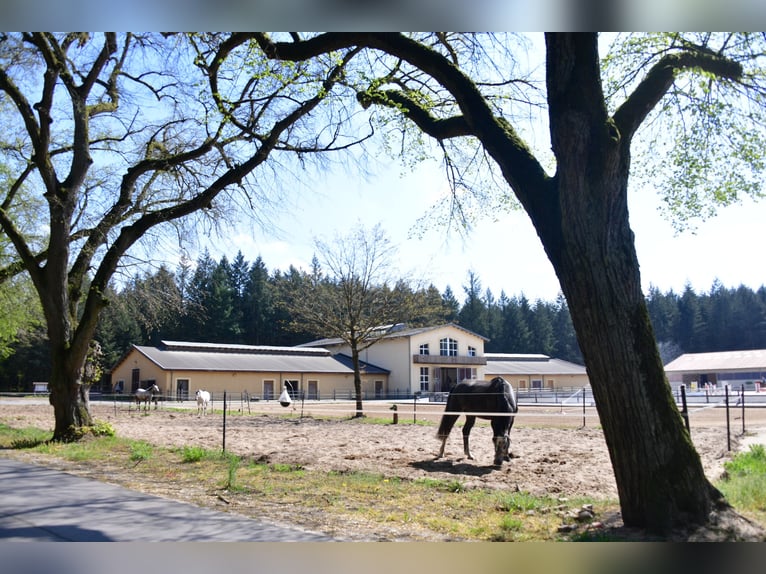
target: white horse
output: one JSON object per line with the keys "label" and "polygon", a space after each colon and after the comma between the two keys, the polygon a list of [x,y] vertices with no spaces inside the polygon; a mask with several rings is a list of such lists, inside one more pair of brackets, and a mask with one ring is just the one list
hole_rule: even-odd
{"label": "white horse", "polygon": [[156,384],[153,384],[150,388],[146,389],[141,388],[137,389],[134,396],[139,410],[143,401],[145,404],[145,410],[148,410],[149,401],[152,400],[155,404],[155,410],[157,407],[157,401],[154,394],[158,394],[160,390]]}
{"label": "white horse", "polygon": [[211,396],[209,392],[204,390],[196,390],[196,398],[198,410],[198,416],[202,414],[206,414],[207,409],[210,401],[211,400]]}

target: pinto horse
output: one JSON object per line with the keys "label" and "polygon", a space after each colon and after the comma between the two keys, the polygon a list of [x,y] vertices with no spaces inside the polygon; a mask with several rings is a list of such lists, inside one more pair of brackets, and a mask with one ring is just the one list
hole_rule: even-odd
{"label": "pinto horse", "polygon": [[149,401],[152,400],[155,404],[155,408],[157,408],[157,401],[155,395],[161,391],[155,383],[150,388],[146,389],[141,388],[137,389],[134,396],[139,409],[140,410],[142,401],[145,405],[145,410],[148,410]]}
{"label": "pinto horse", "polygon": [[206,414],[209,403],[211,399],[211,396],[209,392],[204,390],[196,390],[196,399],[198,411],[198,416]]}
{"label": "pinto horse", "polygon": [[514,422],[513,414],[518,412],[518,406],[513,387],[501,377],[496,377],[489,381],[474,380],[460,382],[450,391],[445,410],[436,435],[442,440],[437,460],[443,456],[448,435],[462,412],[466,415],[466,421],[462,430],[464,451],[467,458],[473,460],[469,447],[469,435],[477,417],[490,420],[493,431],[493,441],[495,449],[494,465],[501,465],[503,461],[510,461],[510,439],[509,434]]}

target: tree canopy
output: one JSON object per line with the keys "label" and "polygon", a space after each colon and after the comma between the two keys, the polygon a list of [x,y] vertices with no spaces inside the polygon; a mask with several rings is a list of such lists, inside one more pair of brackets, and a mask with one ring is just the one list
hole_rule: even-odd
{"label": "tree canopy", "polygon": [[[14,257],[0,261],[0,280],[27,272],[42,304],[52,357],[51,401],[56,415],[55,439],[66,438],[72,428],[91,422],[81,372],[112,279],[140,243],[153,248],[174,233],[181,240],[190,240],[196,231],[211,230],[233,211],[261,214],[269,203],[270,173],[263,168],[271,154],[285,153],[285,166],[293,166],[293,159],[348,146],[365,135],[347,136],[341,126],[348,117],[342,104],[330,107],[322,119],[322,104],[330,98],[355,50],[303,64],[281,63],[264,58],[257,46],[236,34],[24,33],[0,35],[0,107],[5,127],[0,143],[4,173],[0,212],[0,229],[12,247]],[[313,112],[321,124],[306,121]]]}

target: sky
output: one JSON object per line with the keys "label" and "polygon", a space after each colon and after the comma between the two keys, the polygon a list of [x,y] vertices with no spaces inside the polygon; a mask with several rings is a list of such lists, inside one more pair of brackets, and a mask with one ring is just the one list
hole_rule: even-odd
{"label": "sky", "polygon": [[[432,225],[422,236],[416,232],[419,219],[433,211],[432,205],[444,196],[447,186],[440,162],[423,162],[406,175],[397,161],[385,164],[365,179],[341,170],[329,170],[292,192],[292,204],[271,216],[265,229],[243,224],[223,240],[210,239],[205,245],[216,260],[225,254],[231,260],[240,250],[250,263],[260,256],[269,270],[287,270],[290,265],[309,271],[317,237],[329,242],[337,234],[345,234],[358,223],[370,227],[380,223],[398,250],[398,262],[402,275],[409,275],[427,283],[432,283],[443,293],[448,285],[458,299],[463,302],[470,270],[479,279],[483,291],[489,289],[497,300],[503,291],[507,297],[524,296],[531,301],[554,301],[560,292],[558,281],[527,214],[522,210],[486,216],[465,238],[443,225]],[[716,279],[729,289],[744,285],[756,290],[766,284],[766,266],[762,266],[766,229],[766,201],[758,203],[748,199],[741,204],[718,209],[714,218],[695,222],[697,228],[679,234],[661,214],[659,196],[650,189],[630,189],[629,207],[644,291],[653,286],[663,291],[681,293],[688,283],[698,293],[708,292]],[[526,133],[532,148],[548,148],[546,126]],[[531,36],[530,61],[542,61],[541,35]],[[600,44],[605,49],[611,40],[607,34]]]}
{"label": "sky", "polygon": [[[380,223],[397,249],[400,272],[434,284],[442,293],[448,285],[460,302],[464,299],[469,270],[479,279],[483,290],[489,289],[497,299],[503,291],[508,297],[524,295],[529,300],[555,301],[560,290],[557,278],[527,215],[521,210],[485,218],[464,239],[455,233],[449,234],[445,225],[434,226],[421,237],[414,233],[420,217],[427,214],[445,189],[446,184],[438,166],[427,163],[412,173],[402,176],[396,165],[384,170],[364,182],[349,175],[332,175],[301,192],[294,204],[271,219],[266,230],[244,224],[224,240],[211,240],[206,245],[216,260],[225,254],[231,260],[240,250],[250,263],[260,256],[269,270],[287,270],[291,264],[308,271],[315,251],[315,239],[331,240],[336,234],[345,234],[358,223],[368,227]],[[766,283],[763,249],[766,242],[766,204],[751,202],[719,209],[715,217],[698,224],[696,231],[677,234],[659,212],[659,198],[651,192],[636,190],[630,192],[629,205],[644,291],[652,285],[664,292],[671,290],[681,294],[688,282],[697,293],[708,292],[716,279],[729,289],[743,284],[755,290]]]}

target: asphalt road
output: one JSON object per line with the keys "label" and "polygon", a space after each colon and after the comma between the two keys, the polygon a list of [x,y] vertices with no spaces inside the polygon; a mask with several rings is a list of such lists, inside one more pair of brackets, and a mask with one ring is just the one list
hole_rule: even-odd
{"label": "asphalt road", "polygon": [[285,526],[270,524],[230,513],[220,512],[150,495],[31,464],[0,457],[0,542],[44,542],[67,541],[90,542],[306,542],[332,541],[328,536]]}

